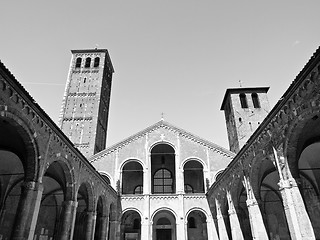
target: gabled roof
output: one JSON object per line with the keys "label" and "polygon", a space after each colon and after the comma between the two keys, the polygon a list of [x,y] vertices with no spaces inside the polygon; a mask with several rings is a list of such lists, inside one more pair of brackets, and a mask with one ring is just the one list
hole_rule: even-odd
{"label": "gabled roof", "polygon": [[152,132],[160,128],[162,128],[170,130],[177,132],[181,135],[197,143],[205,146],[211,149],[213,149],[221,154],[231,158],[233,158],[236,154],[216,144],[204,139],[197,136],[181,128],[175,126],[163,120],[161,120],[156,123],[133,135],[127,138],[120,142],[115,144],[96,154],[89,158],[89,161],[92,162],[96,159],[115,151],[121,148],[139,138],[144,136],[148,133]]}

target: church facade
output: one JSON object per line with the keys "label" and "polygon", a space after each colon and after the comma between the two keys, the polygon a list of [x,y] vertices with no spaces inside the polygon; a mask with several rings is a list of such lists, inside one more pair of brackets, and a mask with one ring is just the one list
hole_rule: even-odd
{"label": "church facade", "polygon": [[286,91],[275,107],[270,110],[267,95],[268,88],[264,87],[227,89],[221,108],[225,112],[230,149],[226,149],[162,120],[110,147],[105,147],[113,68],[107,49],[73,50],[58,128],[1,62],[0,67],[0,239],[101,239],[136,240],[141,239],[162,240],[265,239],[320,239],[320,204],[319,200],[320,146],[320,97],[320,50],[318,49]]}

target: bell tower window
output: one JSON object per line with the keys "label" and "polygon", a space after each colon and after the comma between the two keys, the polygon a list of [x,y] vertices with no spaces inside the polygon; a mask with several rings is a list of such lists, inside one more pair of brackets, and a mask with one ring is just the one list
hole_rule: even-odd
{"label": "bell tower window", "polygon": [[94,67],[99,67],[100,59],[101,58],[97,57],[94,59]]}
{"label": "bell tower window", "polygon": [[260,108],[261,106],[260,107],[260,102],[258,96],[258,94],[256,93],[252,93],[251,95],[253,103],[254,108]]}
{"label": "bell tower window", "polygon": [[87,57],[85,61],[85,68],[89,68],[91,64],[91,58],[89,57]]}
{"label": "bell tower window", "polygon": [[246,95],[244,93],[240,93],[239,98],[240,96],[240,101],[242,109],[243,108],[248,108],[248,105]]}
{"label": "bell tower window", "polygon": [[76,63],[75,68],[80,68],[81,66],[82,59],[79,57],[76,59]]}

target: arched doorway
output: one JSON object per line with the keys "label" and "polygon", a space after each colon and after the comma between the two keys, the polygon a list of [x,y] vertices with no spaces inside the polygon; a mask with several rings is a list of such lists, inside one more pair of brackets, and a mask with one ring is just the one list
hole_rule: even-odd
{"label": "arched doorway", "polygon": [[151,165],[152,189],[152,193],[157,194],[168,194],[175,193],[175,151],[170,145],[166,144],[159,144],[152,148],[151,153]]}
{"label": "arched doorway", "polygon": [[206,240],[208,239],[207,226],[207,219],[204,213],[198,210],[193,210],[195,211],[190,212],[187,218],[187,232],[188,240]]}
{"label": "arched doorway", "polygon": [[155,215],[153,219],[153,235],[152,239],[155,240],[176,240],[176,221],[175,217],[170,211],[166,210],[162,210]]}
{"label": "arched doorway", "polygon": [[140,240],[141,238],[141,219],[140,214],[136,211],[132,210],[128,210],[130,211],[126,211],[122,216],[121,221],[121,240]]}

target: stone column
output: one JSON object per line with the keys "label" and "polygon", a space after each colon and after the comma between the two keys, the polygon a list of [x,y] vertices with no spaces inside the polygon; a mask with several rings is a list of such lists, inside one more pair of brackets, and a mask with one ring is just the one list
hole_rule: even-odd
{"label": "stone column", "polygon": [[231,194],[228,190],[227,192],[228,205],[229,209],[228,211],[230,223],[231,229],[232,240],[244,240],[238,217],[232,200]]}
{"label": "stone column", "polygon": [[259,205],[254,195],[253,190],[251,184],[249,180],[245,175],[244,177],[243,184],[246,190],[247,196],[247,200],[246,202],[248,210],[250,223],[252,234],[253,239],[262,240],[268,240],[268,236],[263,220]]}
{"label": "stone column", "polygon": [[315,237],[312,225],[307,212],[301,195],[296,182],[294,178],[284,180],[280,180],[279,185],[281,194],[283,201],[284,208],[291,237],[293,240],[298,239],[315,239]]}
{"label": "stone column", "polygon": [[271,159],[276,168],[277,168],[280,180],[278,184],[281,194],[283,201],[284,209],[290,233],[292,239],[315,239],[313,228],[304,204],[303,199],[300,192],[296,182],[291,173],[287,160],[284,155],[282,147],[279,149],[272,147],[273,151],[273,157]]}
{"label": "stone column", "polygon": [[96,215],[95,212],[91,211],[93,212],[87,212],[87,217],[86,224],[85,229],[86,227],[85,234],[85,239],[87,240],[91,240],[93,238],[94,230],[94,224]]}
{"label": "stone column", "polygon": [[95,220],[98,221],[99,221],[100,225],[101,229],[100,227],[100,232],[98,236],[99,236],[99,240],[105,240],[107,239],[108,227],[108,216],[102,216],[98,219]]}
{"label": "stone column", "polygon": [[224,218],[221,211],[221,206],[217,199],[216,200],[216,207],[217,217],[218,225],[219,239],[222,240],[229,240],[226,227],[225,225]]}
{"label": "stone column", "polygon": [[110,230],[109,237],[110,235],[110,240],[112,239],[116,239],[117,235],[117,229],[118,231],[117,225],[118,227],[118,221],[114,220],[112,220],[110,221],[110,225],[109,232]]}
{"label": "stone column", "polygon": [[31,181],[29,182],[24,182],[21,187],[21,194],[19,202],[16,213],[15,219],[14,228],[11,239],[17,240],[24,239],[28,239],[32,240],[33,238],[40,206],[43,189],[42,184]]}
{"label": "stone column", "polygon": [[61,224],[59,228],[59,231],[57,235],[57,239],[62,240],[66,240],[70,239],[73,221],[73,215],[76,214],[76,208],[77,204],[76,201],[65,201],[62,203],[61,218]]}
{"label": "stone column", "polygon": [[247,199],[246,203],[248,208],[249,217],[251,230],[253,239],[262,240],[269,240],[268,235],[264,224],[263,219],[258,202],[257,203],[256,199]]}

